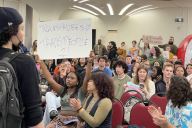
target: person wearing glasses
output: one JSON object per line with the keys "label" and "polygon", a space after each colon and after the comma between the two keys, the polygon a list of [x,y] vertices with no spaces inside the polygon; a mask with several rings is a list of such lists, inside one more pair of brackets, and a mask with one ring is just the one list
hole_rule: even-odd
{"label": "person wearing glasses", "polygon": [[148,76],[151,77],[152,77],[152,69],[150,67],[150,61],[146,60],[143,64],[147,67],[148,71]]}

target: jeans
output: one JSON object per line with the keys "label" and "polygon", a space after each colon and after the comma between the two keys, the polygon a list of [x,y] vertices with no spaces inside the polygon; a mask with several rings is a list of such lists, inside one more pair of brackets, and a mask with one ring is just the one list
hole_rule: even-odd
{"label": "jeans", "polygon": [[46,104],[47,102],[44,115],[43,119],[45,128],[50,122],[50,112],[54,110],[57,111],[57,107],[58,109],[61,105],[60,104],[60,97],[55,96],[52,92],[47,92],[46,95]]}

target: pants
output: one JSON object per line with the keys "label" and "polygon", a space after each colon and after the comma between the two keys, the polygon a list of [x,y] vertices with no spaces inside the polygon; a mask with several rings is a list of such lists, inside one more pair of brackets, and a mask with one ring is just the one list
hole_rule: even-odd
{"label": "pants", "polygon": [[58,109],[61,105],[60,104],[60,97],[55,96],[52,92],[47,92],[46,95],[46,104],[47,102],[44,115],[43,119],[45,128],[50,122],[50,112],[54,110],[57,111],[57,107]]}

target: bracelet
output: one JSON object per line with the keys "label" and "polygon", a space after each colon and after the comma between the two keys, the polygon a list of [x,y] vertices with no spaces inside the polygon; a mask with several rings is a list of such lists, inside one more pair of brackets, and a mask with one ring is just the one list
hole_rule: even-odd
{"label": "bracelet", "polygon": [[81,108],[76,111],[78,112],[84,107],[81,107]]}

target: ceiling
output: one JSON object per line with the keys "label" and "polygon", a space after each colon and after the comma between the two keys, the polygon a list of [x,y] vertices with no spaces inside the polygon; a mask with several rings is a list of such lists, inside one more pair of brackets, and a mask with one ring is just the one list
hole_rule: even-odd
{"label": "ceiling", "polygon": [[[69,9],[75,5],[89,10],[93,12],[98,14],[97,16],[105,22],[106,22],[110,19],[111,22],[115,22],[111,24],[118,24],[119,21],[128,16],[125,15],[138,8],[148,5],[153,5],[136,11],[140,11],[144,9],[152,8],[157,7],[161,9],[162,8],[178,8],[192,7],[192,0],[90,0],[82,3],[78,3],[83,0],[3,0],[6,1],[23,2],[27,4],[33,8],[35,10],[36,10],[40,17],[40,21],[57,20],[58,20],[60,15],[65,11]],[[133,5],[129,8],[121,15],[119,15],[120,12],[123,8],[131,3],[135,4]],[[92,5],[102,10],[106,15],[101,14],[99,11],[87,5],[88,4]],[[111,16],[107,4],[111,4],[114,14],[115,15]]]}

